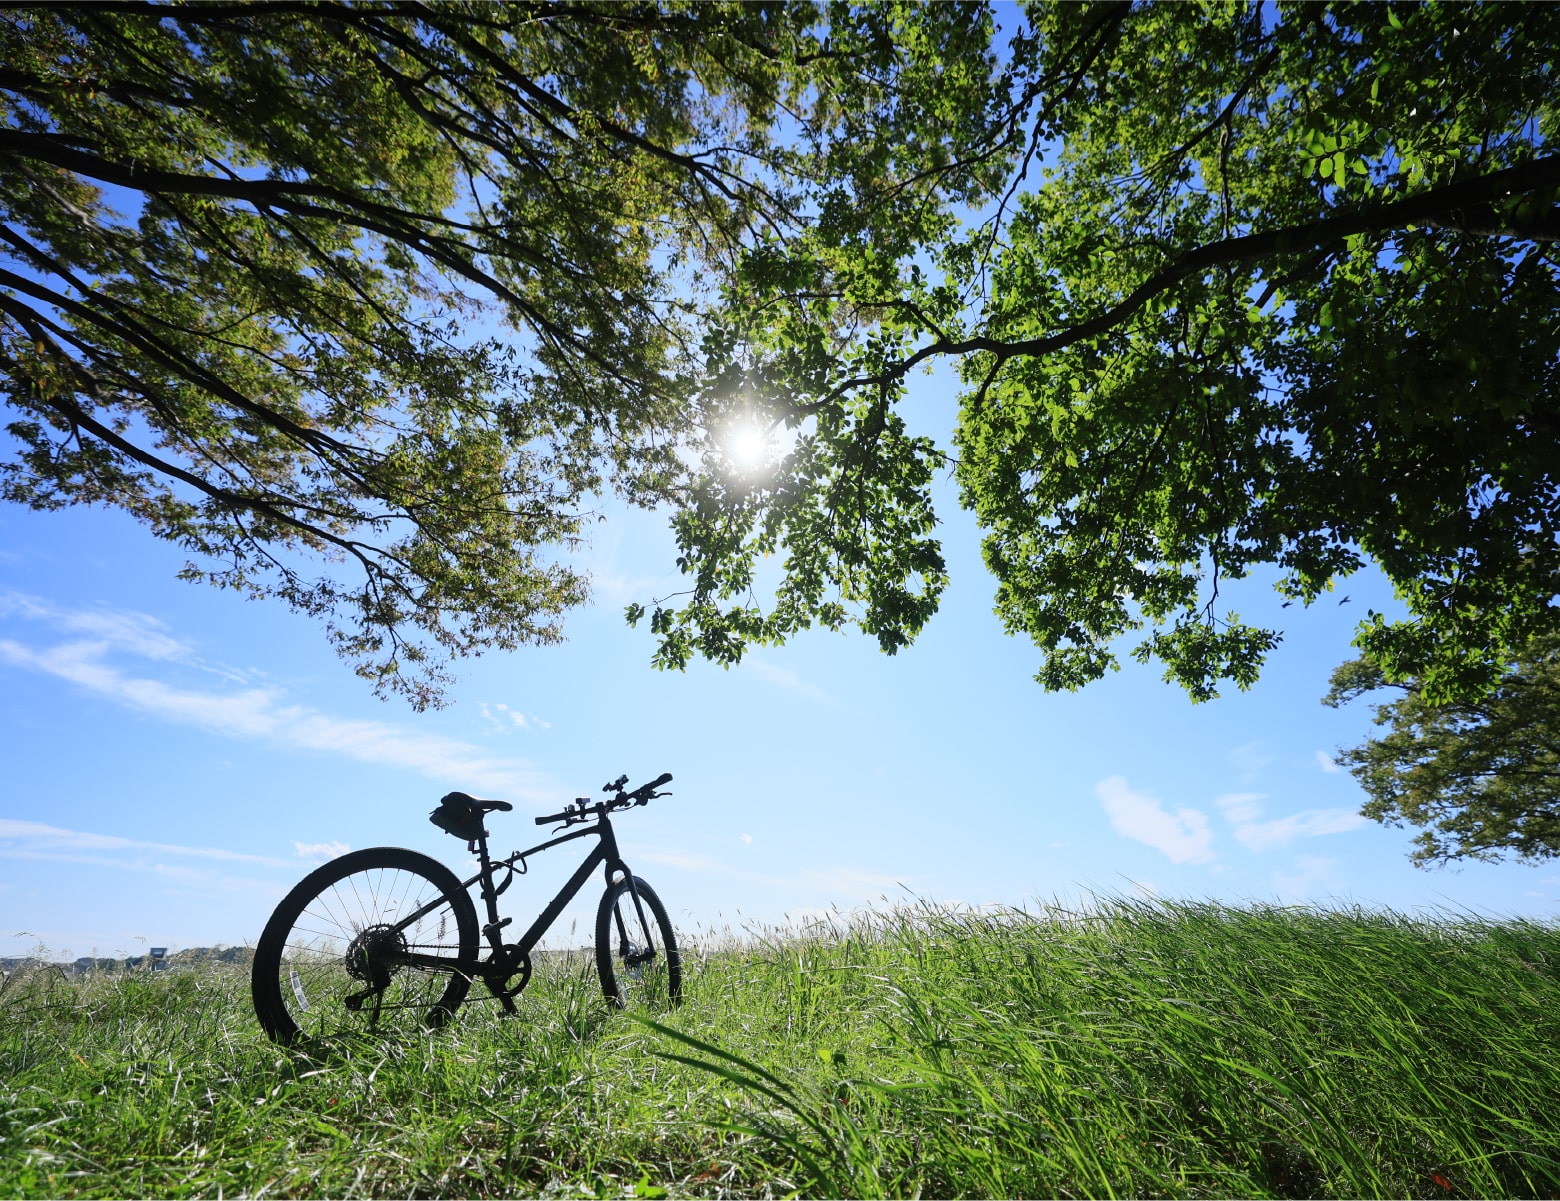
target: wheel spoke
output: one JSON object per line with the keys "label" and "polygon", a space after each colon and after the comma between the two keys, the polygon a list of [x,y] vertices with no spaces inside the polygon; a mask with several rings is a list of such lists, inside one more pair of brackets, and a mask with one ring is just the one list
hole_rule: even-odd
{"label": "wheel spoke", "polygon": [[663,1007],[679,1003],[681,994],[681,963],[671,925],[663,906],[649,885],[635,877],[631,889],[627,879],[610,885],[598,912],[596,956],[604,994],[615,1007]]}
{"label": "wheel spoke", "polygon": [[[355,1029],[382,1029],[399,1021],[442,1023],[470,988],[467,974],[405,962],[413,952],[469,962],[476,958],[478,942],[475,912],[459,881],[440,864],[415,852],[387,848],[348,854],[309,875],[278,908],[256,948],[254,989],[257,1014],[272,1036],[290,1042],[305,1028],[316,1035]],[[430,906],[430,911],[401,929],[399,917]],[[346,1005],[351,997],[362,998],[355,1010]]]}

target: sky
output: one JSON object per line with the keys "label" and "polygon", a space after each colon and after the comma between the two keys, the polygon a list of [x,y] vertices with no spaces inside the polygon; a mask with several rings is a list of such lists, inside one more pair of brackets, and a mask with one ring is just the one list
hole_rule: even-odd
{"label": "sky", "polygon": [[[1334,710],[1318,703],[1365,610],[1395,611],[1385,581],[1364,571],[1309,609],[1280,609],[1268,581],[1246,581],[1231,602],[1245,617],[1280,621],[1286,634],[1255,688],[1200,705],[1135,662],[1078,693],[1046,694],[1034,680],[1039,651],[1001,631],[974,524],[944,480],[938,494],[952,582],[938,614],[912,647],[890,658],[864,636],[808,632],[786,647],[760,649],[731,670],[695,662],[685,674],[653,670],[650,632],[625,626],[623,607],[679,588],[664,516],[613,509],[585,553],[596,599],[569,617],[567,643],[463,662],[447,708],[418,715],[402,701],[381,702],[329,649],[318,626],[278,605],[176,580],[184,556],[119,513],[88,509],[46,514],[0,507],[0,715],[6,771],[0,794],[0,955],[138,955],[147,948],[253,943],[280,897],[313,866],[344,850],[385,844],[422,849],[462,871],[466,849],[426,820],[442,793],[455,788],[514,801],[516,812],[490,818],[494,850],[523,849],[546,836],[530,820],[627,772],[635,784],[669,770],[672,794],[623,816],[617,825],[626,861],[656,887],[687,937],[749,935],[838,913],[914,903],[978,907],[1076,907],[1105,896],[1385,907],[1408,913],[1556,916],[1560,867],[1508,863],[1426,871],[1408,863],[1411,834],[1360,818],[1363,791],[1331,757],[1372,730],[1365,702]],[[539,857],[503,900],[523,928],[579,861],[574,843]],[[954,384],[946,373],[915,378],[906,406],[911,425],[945,439],[954,415]],[[590,885],[554,930],[554,945],[584,945],[599,889]]]}

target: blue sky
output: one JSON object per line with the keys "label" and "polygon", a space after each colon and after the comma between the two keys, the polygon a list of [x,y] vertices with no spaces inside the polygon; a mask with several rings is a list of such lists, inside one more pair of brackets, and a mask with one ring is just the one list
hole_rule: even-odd
{"label": "blue sky", "polygon": [[[255,940],[276,900],[315,863],[344,848],[402,844],[460,865],[465,850],[426,821],[427,811],[452,787],[516,801],[517,813],[491,821],[498,849],[537,842],[531,817],[626,772],[637,782],[670,770],[674,795],[626,815],[619,828],[626,856],[689,931],[735,930],[910,899],[969,905],[1077,904],[1098,893],[1348,904],[1552,917],[1560,900],[1560,868],[1504,864],[1425,872],[1407,863],[1410,834],[1360,820],[1361,790],[1327,755],[1369,732],[1365,705],[1335,711],[1318,704],[1364,610],[1393,605],[1383,582],[1363,572],[1310,610],[1284,610],[1264,582],[1251,582],[1231,600],[1244,616],[1281,618],[1287,634],[1256,688],[1195,707],[1153,669],[1132,664],[1079,694],[1046,694],[1033,681],[1039,653],[999,629],[974,527],[943,485],[941,513],[953,582],[938,616],[911,650],[888,658],[869,639],[815,632],[727,671],[700,662],[683,675],[652,670],[650,634],[623,625],[622,606],[676,589],[671,542],[658,516],[613,510],[587,553],[597,601],[570,617],[568,643],[464,663],[448,709],[418,716],[400,702],[381,703],[328,649],[315,625],[279,607],[175,580],[184,557],[118,513],[0,511],[0,674],[7,781],[0,795],[0,955],[24,954],[40,942],[60,957]],[[572,849],[550,853],[505,898],[523,926],[575,864]],[[911,420],[942,437],[953,420],[953,383],[938,374],[912,382]],[[559,925],[560,942],[585,942],[583,907]]]}

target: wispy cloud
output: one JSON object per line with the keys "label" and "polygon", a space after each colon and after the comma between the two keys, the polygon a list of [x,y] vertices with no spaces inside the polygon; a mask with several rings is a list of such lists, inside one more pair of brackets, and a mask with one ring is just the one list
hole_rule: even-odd
{"label": "wispy cloud", "polygon": [[87,636],[90,641],[84,644],[121,651],[145,659],[179,663],[240,683],[247,682],[250,676],[225,665],[213,664],[201,658],[192,645],[174,636],[165,624],[150,615],[131,610],[115,610],[101,607],[87,610],[62,609],[44,598],[13,591],[0,591],[0,618],[18,618],[42,623],[67,634]]}
{"label": "wispy cloud", "polygon": [[730,875],[738,874],[732,866],[709,857],[682,851],[653,848],[634,847],[632,851],[633,858],[686,871]]}
{"label": "wispy cloud", "polygon": [[1243,783],[1252,783],[1257,781],[1274,758],[1266,744],[1260,741],[1252,741],[1237,746],[1229,752],[1229,758],[1240,773],[1240,778]]}
{"label": "wispy cloud", "polygon": [[16,617],[42,622],[69,633],[85,634],[149,659],[178,660],[191,657],[192,649],[188,644],[172,636],[165,625],[152,616],[129,610],[63,610],[43,598],[12,591],[0,592],[0,617]]}
{"label": "wispy cloud", "polygon": [[1296,839],[1348,832],[1365,824],[1366,819],[1354,811],[1342,808],[1313,809],[1275,819],[1260,821],[1265,793],[1234,793],[1217,797],[1215,803],[1221,814],[1231,825],[1234,839],[1251,852],[1261,852],[1286,845]]}
{"label": "wispy cloud", "polygon": [[1316,762],[1321,770],[1325,773],[1336,773],[1341,770],[1340,766],[1327,752],[1317,749],[1315,753]]}
{"label": "wispy cloud", "polygon": [[295,873],[298,861],[216,848],[177,845],[69,829],[35,822],[0,819],[0,858],[61,863],[93,868],[141,873],[170,886],[193,886],[208,891],[244,894],[273,902],[285,892],[286,885],[276,879],[236,873],[246,868],[281,868]]}
{"label": "wispy cloud", "polygon": [[540,804],[552,803],[563,790],[524,760],[489,755],[477,746],[392,723],[340,718],[288,701],[285,691],[275,687],[251,687],[223,690],[185,687],[123,669],[110,660],[115,651],[155,662],[186,661],[190,648],[144,614],[72,613],[33,599],[6,593],[0,614],[40,619],[66,632],[94,632],[102,637],[74,639],[46,647],[29,646],[11,639],[0,639],[0,662],[49,674],[144,714],[225,736],[339,755]]}
{"label": "wispy cloud", "polygon": [[1248,792],[1223,795],[1215,799],[1215,804],[1225,819],[1234,824],[1250,823],[1261,814],[1260,802],[1265,799],[1265,794]]}
{"label": "wispy cloud", "polygon": [[900,894],[913,889],[914,878],[907,876],[891,876],[842,867],[825,869],[809,869],[802,874],[807,883],[832,893],[865,899],[871,899],[887,894]]}
{"label": "wispy cloud", "polygon": [[1335,893],[1345,886],[1337,870],[1337,860],[1325,858],[1300,855],[1294,861],[1296,870],[1292,872],[1273,872],[1272,883],[1274,892],[1281,901],[1297,901],[1312,898],[1322,893]]}
{"label": "wispy cloud", "polygon": [[1094,790],[1115,830],[1123,836],[1149,845],[1176,863],[1208,863],[1218,858],[1212,848],[1212,834],[1206,815],[1196,809],[1182,808],[1171,814],[1153,797],[1133,792],[1124,777],[1112,776],[1100,782]]}
{"label": "wispy cloud", "polygon": [[500,733],[510,733],[516,730],[550,729],[551,723],[534,715],[529,716],[501,702],[490,706],[486,703],[482,703],[479,710],[481,717]]}
{"label": "wispy cloud", "polygon": [[769,886],[790,894],[805,889],[844,899],[874,899],[885,894],[893,895],[913,887],[918,878],[910,875],[892,875],[850,866],[836,866],[804,869],[796,874],[780,875],[757,872],[745,865],[751,861],[744,854],[743,865],[677,849],[637,843],[624,845],[624,857],[634,864],[643,861],[684,871],[740,878],[751,884]]}
{"label": "wispy cloud", "polygon": [[15,858],[54,858],[60,856],[96,852],[129,852],[290,868],[296,865],[290,860],[216,848],[161,843],[62,828],[36,822],[0,819],[0,856]]}
{"label": "wispy cloud", "polygon": [[833,705],[837,703],[831,695],[824,690],[800,678],[795,671],[769,662],[756,655],[749,653],[743,656],[740,666],[767,681],[815,701],[825,704]]}
{"label": "wispy cloud", "polygon": [[1266,822],[1238,824],[1233,830],[1234,838],[1249,850],[1259,852],[1278,846],[1283,846],[1297,838],[1310,837],[1349,832],[1364,825],[1367,819],[1357,812],[1341,808],[1309,810]]}
{"label": "wispy cloud", "polygon": [[346,844],[336,841],[309,844],[294,840],[293,844],[299,857],[323,863],[347,853],[351,848]]}

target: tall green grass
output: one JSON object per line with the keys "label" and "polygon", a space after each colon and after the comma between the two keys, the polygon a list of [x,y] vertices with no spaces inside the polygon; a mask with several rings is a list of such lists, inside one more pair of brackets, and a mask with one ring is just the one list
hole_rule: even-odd
{"label": "tall green grass", "polygon": [[688,1004],[648,1022],[606,1011],[587,961],[558,957],[541,965],[515,1019],[472,1005],[449,1030],[402,1042],[343,1045],[309,1058],[267,1044],[249,1012],[246,975],[230,966],[72,981],[43,970],[11,978],[0,996],[0,1192],[7,1196],[365,1195],[764,1196],[1557,1196],[1560,1185],[1560,928],[1530,922],[1408,918],[1387,912],[1109,902],[1086,913],[959,915],[921,908],[733,939],[706,937],[688,949]]}

